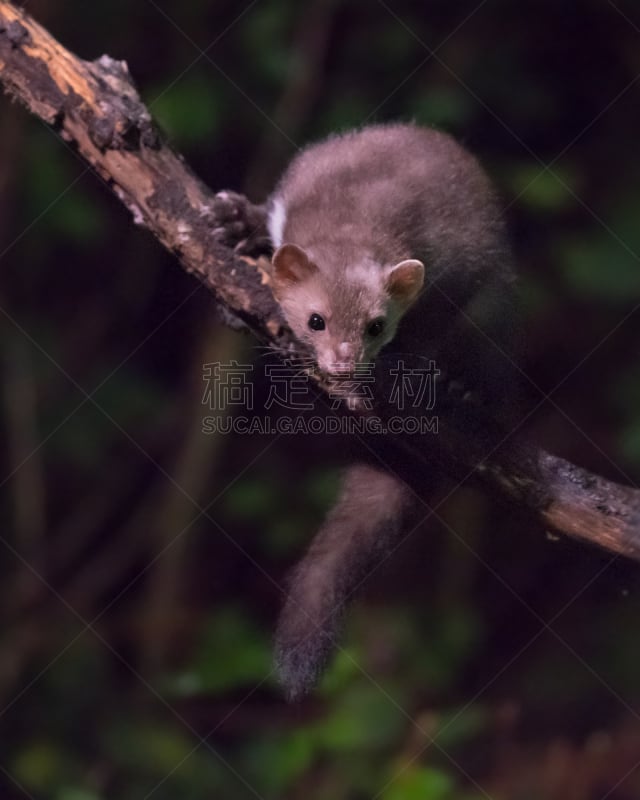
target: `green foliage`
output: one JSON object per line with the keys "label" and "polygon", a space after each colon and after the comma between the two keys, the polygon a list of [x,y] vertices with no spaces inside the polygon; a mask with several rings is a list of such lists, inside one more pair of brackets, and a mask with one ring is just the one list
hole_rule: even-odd
{"label": "green foliage", "polygon": [[359,681],[354,683],[350,689],[335,700],[327,717],[316,728],[317,744],[321,750],[331,753],[347,755],[352,752],[363,752],[371,754],[376,751],[384,751],[385,747],[392,745],[404,727],[404,721],[395,704],[375,682]]}
{"label": "green foliage", "polygon": [[12,762],[12,771],[16,779],[28,790],[34,792],[45,792],[60,786],[64,780],[66,775],[71,771],[68,754],[63,747],[51,741],[34,741],[26,746]]}
{"label": "green foliage", "polygon": [[468,95],[461,90],[450,86],[434,86],[426,88],[417,98],[413,107],[416,121],[422,124],[439,127],[447,130],[462,129],[465,124],[471,117],[473,113],[473,107]]}
{"label": "green foliage", "polygon": [[457,796],[453,794],[454,784],[452,778],[444,772],[428,768],[409,768],[401,773],[399,777],[395,779],[389,788],[384,790],[381,796],[382,800],[453,800]]}
{"label": "green foliage", "polygon": [[31,243],[41,243],[51,238],[76,241],[79,246],[96,246],[105,232],[105,218],[100,206],[87,202],[85,196],[87,167],[68,152],[60,152],[61,144],[52,133],[44,128],[31,131],[29,147],[30,157],[25,166],[25,210],[38,233],[37,237],[28,237]]}
{"label": "green foliage", "polygon": [[213,143],[218,134],[223,117],[220,98],[201,72],[194,73],[190,72],[184,78],[167,88],[157,87],[149,92],[149,106],[157,120],[177,147],[186,147],[203,142]]}
{"label": "green foliage", "polygon": [[101,796],[96,793],[84,789],[73,787],[63,787],[58,793],[55,800],[101,800]]}
{"label": "green foliage", "polygon": [[278,797],[304,775],[306,771],[312,767],[317,753],[316,733],[303,725],[299,725],[289,733],[256,738],[251,748],[248,748],[245,763],[247,773],[262,789],[267,798]]}
{"label": "green foliage", "polygon": [[[295,74],[303,67],[300,55],[292,51],[288,38],[292,15],[295,10],[294,6],[285,0],[280,0],[257,5],[254,13],[249,14],[240,32],[246,57],[256,61],[260,69],[260,81],[278,88],[290,75]],[[264,41],[269,41],[269,47],[264,47]]]}
{"label": "green foliage", "polygon": [[240,687],[261,684],[270,677],[272,672],[270,643],[267,636],[241,612],[232,608],[225,608],[211,618],[207,626],[203,628],[201,642],[196,650],[189,670],[177,678],[173,687],[177,692],[186,694],[206,692],[212,694],[220,693]]}
{"label": "green foliage", "polygon": [[555,164],[551,170],[534,163],[522,162],[509,165],[509,169],[505,171],[505,179],[508,183],[510,189],[517,198],[519,203],[528,207],[535,212],[559,212],[569,206],[573,199],[572,191],[575,179],[571,172]]}
{"label": "green foliage", "polygon": [[277,509],[279,505],[279,500],[277,492],[278,486],[272,481],[261,476],[254,479],[247,479],[231,486],[225,494],[224,499],[225,511],[233,518],[246,521],[255,521],[269,518]]}
{"label": "green foliage", "polygon": [[605,231],[589,238],[566,242],[564,250],[563,266],[565,277],[570,287],[576,294],[598,298],[601,301],[625,307],[630,301],[640,301],[640,264],[634,251],[626,243],[629,239],[619,240]]}
{"label": "green foliage", "polygon": [[307,480],[303,488],[303,500],[305,507],[312,509],[314,511],[324,512],[331,504],[336,499],[339,486],[339,472],[334,468],[333,469],[317,470],[308,476]]}

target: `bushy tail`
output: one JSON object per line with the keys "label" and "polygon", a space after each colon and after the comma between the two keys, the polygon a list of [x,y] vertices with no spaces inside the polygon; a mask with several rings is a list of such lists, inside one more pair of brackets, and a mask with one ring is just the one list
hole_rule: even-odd
{"label": "bushy tail", "polygon": [[368,465],[358,464],[346,469],[339,498],[301,561],[294,569],[289,580],[288,596],[280,616],[275,639],[275,661],[279,676],[289,700],[299,699],[314,686],[337,643],[345,606],[354,592],[387,551],[403,527],[404,514],[412,504],[410,491],[400,479],[386,472]]}

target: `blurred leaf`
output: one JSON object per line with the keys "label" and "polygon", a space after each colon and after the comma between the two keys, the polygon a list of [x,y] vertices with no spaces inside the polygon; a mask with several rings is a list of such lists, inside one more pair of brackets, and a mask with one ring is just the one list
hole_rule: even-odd
{"label": "blurred leaf", "polygon": [[56,800],[101,800],[101,796],[91,791],[75,787],[63,787],[55,794]]}
{"label": "blurred leaf", "polygon": [[453,799],[454,781],[447,773],[431,768],[416,768],[410,767],[399,774],[381,795],[382,800],[444,800]]}
{"label": "blurred leaf", "polygon": [[481,638],[482,626],[474,610],[463,606],[451,605],[432,612],[423,612],[417,619],[409,614],[404,615],[402,625],[398,626],[396,647],[402,652],[407,663],[406,669],[410,679],[410,684],[427,687],[432,692],[442,692],[455,683]]}
{"label": "blurred leaf", "polygon": [[171,685],[176,693],[188,694],[206,692],[216,693],[242,686],[261,683],[272,674],[271,644],[266,635],[250,622],[244,613],[236,609],[226,608],[210,618],[203,632],[203,637],[191,666],[183,673],[172,680]]}
{"label": "blurred leaf", "polygon": [[196,737],[191,736],[183,724],[169,724],[138,717],[130,711],[128,715],[105,731],[103,753],[109,756],[128,789],[126,796],[133,800],[151,793],[160,800],[170,800],[177,796],[187,799],[209,797],[213,786],[223,795],[245,797],[244,793],[237,794],[238,779],[216,756],[216,752],[201,744]]}
{"label": "blurred leaf", "polygon": [[51,226],[54,231],[64,237],[73,239],[86,244],[95,244],[96,240],[105,232],[105,221],[99,205],[87,201],[86,188],[80,181],[77,186],[73,188],[57,201],[52,210]]}
{"label": "blurred leaf", "polygon": [[60,143],[53,137],[41,129],[30,134],[33,140],[26,166],[27,175],[24,184],[29,215],[33,217],[38,231],[37,241],[41,241],[44,236],[57,235],[87,244],[95,244],[96,240],[105,230],[104,214],[99,204],[87,202],[87,188],[91,180],[90,173],[86,177],[82,163],[69,159],[68,154],[60,152]]}
{"label": "blurred leaf", "polygon": [[204,74],[190,70],[185,77],[166,90],[157,89],[148,93],[151,98],[150,107],[163,128],[175,142],[179,146],[185,147],[202,142],[211,143],[216,136],[222,119],[221,100],[215,84],[205,78]]}
{"label": "blurred leaf", "polygon": [[618,437],[618,449],[629,462],[637,467],[640,467],[640,415],[624,426]]}
{"label": "blurred leaf", "polygon": [[253,777],[254,782],[260,785],[261,792],[269,796],[280,797],[287,788],[310,767],[317,750],[317,746],[313,732],[304,727],[298,727],[292,732],[284,736],[273,735],[256,739],[248,751],[244,763],[249,777]]}
{"label": "blurred leaf", "polygon": [[358,666],[362,655],[355,649],[353,639],[349,645],[340,647],[332,659],[323,676],[320,685],[319,690],[328,696],[339,695],[362,673]]}
{"label": "blurred leaf", "polygon": [[486,709],[475,704],[470,706],[465,706],[461,709],[457,709],[441,716],[434,737],[440,747],[447,751],[451,748],[465,743],[477,736],[481,736],[488,723],[488,715]]}
{"label": "blurred leaf", "polygon": [[70,767],[67,756],[60,744],[45,740],[33,742],[29,744],[16,755],[11,766],[11,772],[24,787],[33,792],[47,792],[52,790],[64,780],[70,773]]}
{"label": "blurred leaf", "polygon": [[619,376],[611,388],[611,401],[620,421],[617,433],[617,449],[630,464],[640,467],[640,372],[635,367],[631,367]]}
{"label": "blurred leaf", "polygon": [[[245,51],[257,68],[261,79],[273,85],[277,85],[287,80],[291,74],[295,74],[299,66],[296,62],[299,57],[292,50],[288,35],[292,20],[292,12],[300,14],[300,7],[281,0],[273,0],[269,3],[256,5],[242,29]],[[269,47],[264,47],[264,41],[269,41]]]}
{"label": "blurred leaf", "polygon": [[319,136],[344,131],[362,124],[362,120],[367,118],[375,106],[366,99],[349,88],[345,86],[340,93],[330,98],[330,104],[325,112],[322,126]]}
{"label": "blurred leaf", "polygon": [[512,164],[504,174],[510,189],[515,196],[515,202],[536,211],[559,211],[571,204],[574,200],[569,189],[574,187],[576,180],[571,171],[558,165],[553,165],[552,169],[546,170],[542,165],[529,161]]}
{"label": "blurred leaf", "polygon": [[83,170],[79,162],[75,171],[75,175],[71,175],[68,162],[59,152],[60,145],[55,138],[43,129],[39,127],[30,129],[27,144],[29,151],[29,158],[25,166],[26,174],[26,180],[25,184],[27,205],[27,214],[36,215],[40,213],[56,199]]}
{"label": "blurred leaf", "polygon": [[152,726],[139,726],[135,732],[135,736],[130,736],[131,753],[135,758],[140,767],[157,773],[167,768],[171,768],[189,756],[193,748],[193,744],[190,738],[173,726],[166,726],[154,725]]}
{"label": "blurred leaf", "polygon": [[319,744],[328,751],[344,752],[383,748],[398,737],[406,724],[406,718],[402,711],[394,704],[393,699],[387,696],[382,688],[367,682],[355,684],[338,699],[330,713],[323,722],[317,724],[316,729]]}
{"label": "blurred leaf", "polygon": [[265,476],[257,478],[244,478],[231,485],[226,491],[223,498],[223,504],[226,512],[229,516],[238,520],[248,521],[255,520],[265,520],[275,513],[278,508],[279,495],[278,488],[272,480]]}
{"label": "blurred leaf", "polygon": [[307,518],[292,512],[281,516],[274,516],[265,520],[266,527],[266,534],[263,544],[267,545],[266,551],[272,556],[277,557],[294,553],[301,553],[301,544],[309,534],[310,530]]}
{"label": "blurred leaf", "polygon": [[562,265],[566,282],[578,295],[595,297],[601,302],[624,304],[636,302],[640,299],[640,263],[632,255],[611,236],[606,232],[590,238],[575,239],[565,244],[562,249]]}
{"label": "blurred leaf", "polygon": [[337,497],[341,475],[341,471],[334,468],[316,470],[309,475],[303,487],[303,495],[305,504],[310,504],[314,510],[324,511],[330,507]]}
{"label": "blurred leaf", "polygon": [[470,95],[461,89],[445,86],[434,86],[429,88],[417,97],[413,106],[416,121],[427,126],[436,126],[451,129],[461,129],[471,116],[473,112],[473,108]]}

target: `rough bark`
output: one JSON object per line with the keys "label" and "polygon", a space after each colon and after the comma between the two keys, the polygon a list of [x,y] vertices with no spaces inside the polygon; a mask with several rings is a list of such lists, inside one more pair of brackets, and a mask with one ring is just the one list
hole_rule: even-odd
{"label": "rough bark", "polygon": [[[133,214],[134,222],[147,228],[178,260],[182,267],[203,282],[211,291],[231,322],[238,321],[283,355],[303,355],[285,325],[269,288],[268,258],[241,256],[221,243],[215,233],[216,196],[161,139],[131,80],[126,64],[104,56],[90,63],[71,54],[23,11],[8,2],[0,2],[0,79],[7,92],[60,133],[101,177]],[[640,560],[640,490],[615,484],[527,443],[501,449],[486,459],[450,419],[445,421],[438,438],[436,458],[441,467],[458,477],[472,475],[490,491],[506,496],[537,514],[546,529],[599,545],[610,551]],[[410,457],[431,463],[434,456],[430,449],[432,436],[426,446],[417,439],[399,442]]]}

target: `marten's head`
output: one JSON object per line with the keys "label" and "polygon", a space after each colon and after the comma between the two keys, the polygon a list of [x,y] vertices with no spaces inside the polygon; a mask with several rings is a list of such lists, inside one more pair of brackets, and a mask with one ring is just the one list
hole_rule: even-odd
{"label": "marten's head", "polygon": [[357,263],[346,263],[323,270],[322,263],[316,263],[311,254],[296,245],[287,243],[279,247],[273,255],[273,285],[274,293],[295,336],[312,350],[319,373],[329,381],[351,375],[359,365],[373,363],[381,348],[393,339],[400,319],[419,294],[424,282],[424,265],[415,259],[404,260],[394,265],[381,265],[365,259]]}

